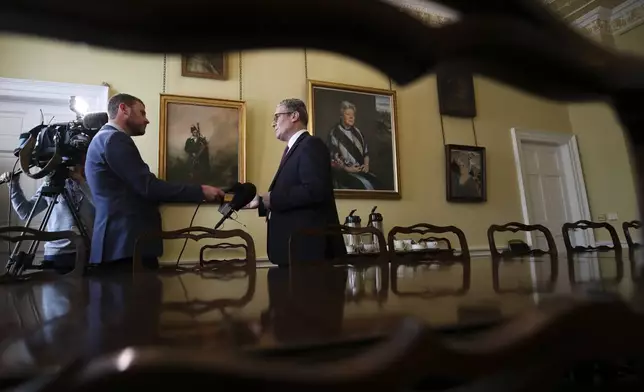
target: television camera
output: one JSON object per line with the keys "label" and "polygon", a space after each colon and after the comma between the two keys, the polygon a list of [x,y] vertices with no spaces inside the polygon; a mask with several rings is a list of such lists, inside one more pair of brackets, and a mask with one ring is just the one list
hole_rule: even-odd
{"label": "television camera", "polygon": [[[25,223],[25,227],[29,227],[35,214],[35,209],[43,197],[51,199],[39,228],[40,232],[45,230],[53,209],[58,201],[58,197],[62,195],[78,229],[89,249],[90,239],[74,205],[73,199],[65,185],[70,173],[69,168],[84,164],[84,158],[93,137],[108,120],[108,114],[103,112],[83,114],[79,109],[76,97],[72,96],[70,100],[70,110],[76,114],[75,120],[67,122],[45,124],[43,116],[41,123],[27,132],[20,135],[18,146],[14,150],[14,155],[19,159],[20,169],[1,179],[0,183],[10,181],[12,176],[22,173],[33,179],[39,179],[47,177],[39,195]],[[17,277],[25,270],[33,268],[33,261],[40,242],[33,241],[26,252],[20,250],[22,242],[16,243],[6,265],[6,275]],[[31,168],[39,168],[36,172],[32,173]]]}

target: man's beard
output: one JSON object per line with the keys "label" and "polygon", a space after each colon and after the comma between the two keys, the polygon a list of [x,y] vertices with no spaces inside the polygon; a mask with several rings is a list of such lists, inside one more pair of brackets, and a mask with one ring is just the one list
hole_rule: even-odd
{"label": "man's beard", "polygon": [[132,135],[141,135],[145,134],[145,125],[139,125],[134,123],[129,120],[127,120],[126,124],[128,128],[128,129]]}

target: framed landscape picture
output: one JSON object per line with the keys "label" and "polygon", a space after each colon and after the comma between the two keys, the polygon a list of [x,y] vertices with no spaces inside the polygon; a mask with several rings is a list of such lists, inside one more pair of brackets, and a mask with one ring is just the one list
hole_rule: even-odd
{"label": "framed landscape picture", "polygon": [[227,80],[227,57],[225,53],[210,53],[208,54],[186,54],[182,55],[182,76],[206,78],[223,80]]}
{"label": "framed landscape picture", "polygon": [[351,198],[390,198],[397,199],[401,197],[400,191],[397,143],[396,91],[315,81],[309,81],[309,100],[310,114],[309,131],[325,141],[329,149],[333,172],[333,179],[336,196]]}
{"label": "framed landscape picture", "polygon": [[240,101],[222,100],[161,94],[160,127],[159,177],[168,181],[184,183],[205,184],[220,187],[229,187],[237,182],[245,182],[246,168],[245,103]]}
{"label": "framed landscape picture", "polygon": [[483,202],[487,200],[486,168],[486,151],[484,147],[480,147],[457,145],[445,145],[446,165],[446,188],[447,200],[457,202]]}

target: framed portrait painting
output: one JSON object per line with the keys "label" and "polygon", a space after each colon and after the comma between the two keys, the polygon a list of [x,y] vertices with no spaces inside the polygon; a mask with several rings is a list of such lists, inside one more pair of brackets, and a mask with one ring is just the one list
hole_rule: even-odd
{"label": "framed portrait painting", "polygon": [[487,200],[486,167],[486,151],[484,147],[480,147],[457,145],[450,144],[445,146],[446,164],[446,192],[448,201],[459,202],[483,202]]}
{"label": "framed portrait painting", "polygon": [[161,94],[160,127],[159,177],[168,181],[185,183],[213,185],[219,187],[229,187],[238,182],[245,182],[246,169],[245,120],[245,103],[240,101],[222,100]]}
{"label": "framed portrait painting", "polygon": [[329,150],[332,164],[334,188],[337,197],[381,199],[385,198],[400,199],[400,193],[397,140],[396,91],[315,81],[309,81],[309,100],[310,112],[309,131],[325,141]]}
{"label": "framed portrait painting", "polygon": [[182,54],[182,76],[214,79],[223,80],[227,80],[227,67],[226,65],[227,57],[225,53],[209,53],[205,54]]}

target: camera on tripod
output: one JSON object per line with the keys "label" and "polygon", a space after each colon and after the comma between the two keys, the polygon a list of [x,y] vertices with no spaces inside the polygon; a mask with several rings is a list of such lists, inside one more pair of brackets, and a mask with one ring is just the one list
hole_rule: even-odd
{"label": "camera on tripod", "polygon": [[[14,155],[19,158],[20,170],[11,175],[15,175],[21,172],[34,179],[39,179],[47,176],[46,183],[42,188],[25,223],[25,227],[29,227],[36,213],[36,209],[44,196],[50,199],[44,218],[38,230],[45,231],[53,210],[58,201],[59,196],[63,197],[66,206],[88,249],[90,245],[90,240],[73,199],[66,187],[66,183],[70,176],[69,168],[83,164],[85,155],[92,139],[100,129],[108,120],[108,114],[103,112],[83,115],[77,106],[79,103],[73,95],[70,100],[70,109],[77,115],[75,120],[63,123],[45,124],[43,119],[40,125],[21,135],[18,147],[14,151]],[[16,277],[20,275],[26,270],[34,268],[33,263],[39,244],[33,240],[26,253],[21,250],[22,242],[16,243],[6,265],[6,277]],[[40,169],[34,173],[29,172],[35,167]]]}

